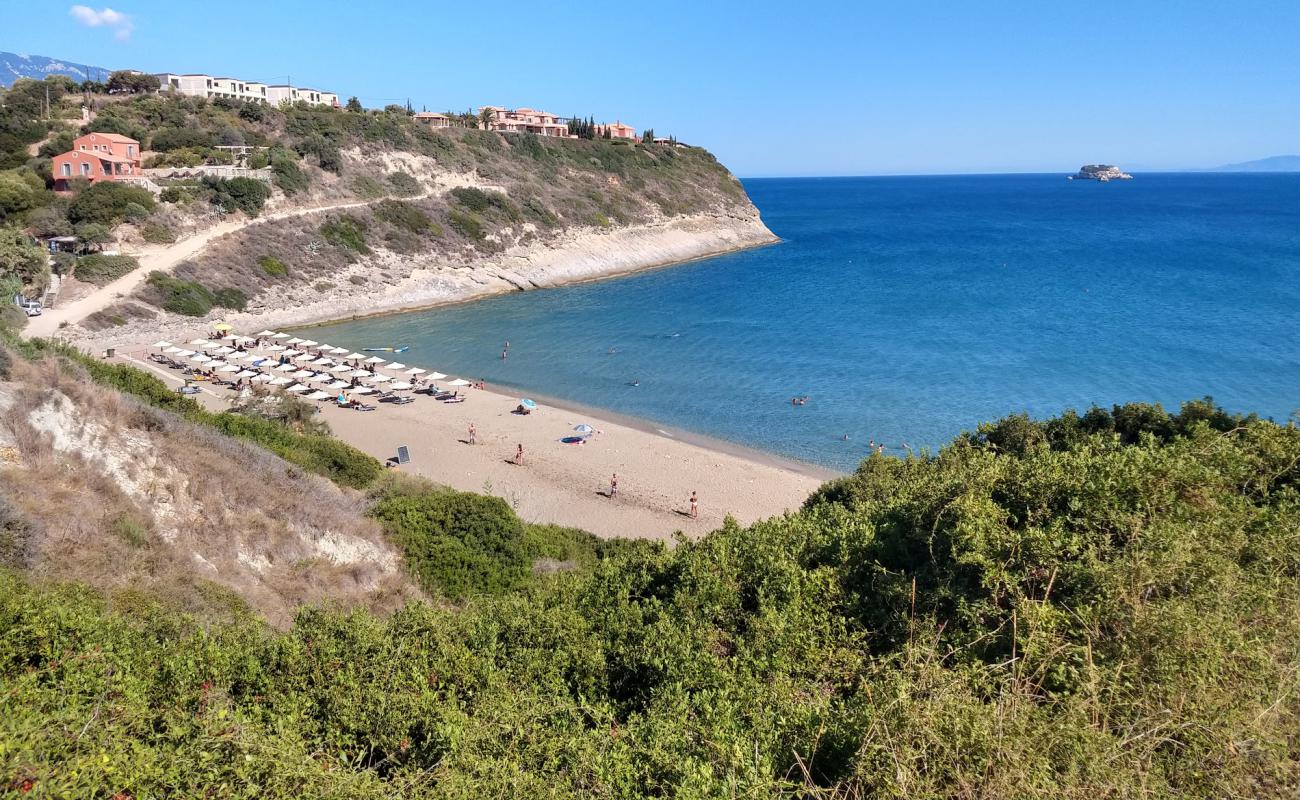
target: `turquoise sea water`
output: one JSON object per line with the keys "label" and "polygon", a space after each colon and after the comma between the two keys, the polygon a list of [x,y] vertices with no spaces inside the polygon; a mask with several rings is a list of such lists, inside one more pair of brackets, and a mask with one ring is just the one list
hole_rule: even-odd
{"label": "turquoise sea water", "polygon": [[[782,244],[602,282],[504,296],[448,308],[318,327],[312,337],[345,347],[411,345],[402,361],[586,404],[845,470],[863,458],[872,439],[893,451],[939,445],[980,422],[1023,410],[1037,416],[1125,401],[1177,403],[1208,394],[1225,407],[1286,420],[1300,401],[1300,175],[1147,174],[1123,183],[1070,182],[1058,175],[749,180],[744,185]],[[807,406],[791,407],[792,395],[811,395]],[[508,360],[499,359],[506,339],[511,345]]]}

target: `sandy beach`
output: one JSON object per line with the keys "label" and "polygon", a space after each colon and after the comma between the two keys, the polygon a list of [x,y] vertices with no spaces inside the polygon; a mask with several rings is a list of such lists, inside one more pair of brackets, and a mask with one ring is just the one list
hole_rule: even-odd
{"label": "sandy beach", "polygon": [[[520,398],[490,389],[462,389],[469,399],[452,405],[421,394],[409,405],[378,404],[375,411],[344,410],[328,400],[318,404],[334,435],[382,461],[394,456],[401,445],[407,446],[412,460],[400,468],[460,490],[488,493],[506,499],[526,521],[579,527],[601,536],[670,539],[678,530],[693,538],[719,527],[728,513],[744,524],[797,508],[811,492],[836,473],[819,467],[792,462],[727,444],[685,440],[636,421],[612,419],[543,402],[530,415],[513,414]],[[116,358],[180,386],[184,379],[180,372],[149,362],[147,347],[118,351]],[[231,390],[202,383],[198,399],[214,409],[224,409],[234,395]],[[561,443],[560,438],[574,435],[574,426],[585,423],[597,430],[580,445]],[[689,516],[689,497],[694,490],[699,496],[699,518]],[[466,443],[469,424],[476,425],[477,445]],[[618,474],[618,496],[608,497],[612,475]],[[524,465],[513,463],[518,444],[524,447]]]}

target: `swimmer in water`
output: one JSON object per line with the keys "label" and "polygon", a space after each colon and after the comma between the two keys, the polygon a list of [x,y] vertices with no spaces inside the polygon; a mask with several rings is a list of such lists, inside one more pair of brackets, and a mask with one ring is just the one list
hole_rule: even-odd
{"label": "swimmer in water", "polygon": [[637,387],[640,385],[640,381],[635,379],[629,382],[629,386]]}

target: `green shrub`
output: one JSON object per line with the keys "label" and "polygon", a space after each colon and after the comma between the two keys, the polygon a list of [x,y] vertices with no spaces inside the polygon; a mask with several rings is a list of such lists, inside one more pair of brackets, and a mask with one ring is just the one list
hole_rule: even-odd
{"label": "green shrub", "polygon": [[247,298],[244,292],[236,288],[224,288],[213,291],[213,304],[217,306],[239,311],[243,311],[247,305]]}
{"label": "green shrub", "polygon": [[288,270],[287,266],[280,260],[270,255],[264,255],[258,259],[258,264],[267,275],[271,277],[282,278],[287,276]]}
{"label": "green shrub", "polygon": [[285,194],[291,196],[307,189],[310,183],[309,177],[297,163],[297,159],[282,151],[270,156],[275,183]]}
{"label": "green shrub", "polygon": [[386,175],[386,181],[396,194],[406,196],[410,196],[420,194],[422,188],[418,180],[406,172],[396,171]]}
{"label": "green shrub", "polygon": [[155,202],[150,192],[142,188],[116,182],[101,182],[92,185],[81,191],[68,207],[68,217],[74,223],[95,223],[108,226],[115,225],[127,218],[129,206],[135,205],[147,211],[155,208]]}
{"label": "green shrub", "polygon": [[144,225],[141,230],[141,236],[147,242],[157,244],[167,244],[174,243],[177,238],[175,232],[167,226],[155,222],[151,222]]}
{"label": "green shrub", "polygon": [[391,200],[383,200],[375,205],[373,211],[375,217],[394,226],[418,235],[430,234],[433,224],[431,219],[426,213],[416,206],[406,202]]}
{"label": "green shrub", "polygon": [[157,305],[168,311],[186,316],[199,317],[206,316],[216,303],[216,297],[211,290],[197,282],[181,280],[165,273],[155,271],[148,276],[147,283],[151,290]]}
{"label": "green shrub", "polygon": [[381,197],[386,194],[386,189],[380,182],[369,176],[364,175],[353,178],[352,183],[352,188],[355,193],[362,197],[369,199],[373,199]]}
{"label": "green shrub", "polygon": [[139,267],[139,261],[131,256],[94,254],[80,258],[76,262],[74,272],[76,279],[99,286],[102,286],[133,271]]}
{"label": "green shrub", "polygon": [[519,585],[527,578],[530,562],[523,543],[524,527],[510,507],[499,498],[447,490],[385,498],[373,506],[371,512],[402,547],[409,566],[427,591],[459,599],[469,595],[501,593]]}
{"label": "green shrub", "polygon": [[203,178],[202,185],[211,192],[211,202],[229,212],[239,210],[251,216],[257,216],[271,193],[271,188],[261,181],[251,178],[240,177],[229,179],[224,179],[208,176]]}
{"label": "green shrub", "polygon": [[321,236],[329,243],[357,253],[366,254],[371,252],[366,242],[366,234],[367,226],[364,220],[351,215],[344,214],[327,220],[319,229]]}
{"label": "green shrub", "polygon": [[482,190],[472,187],[458,187],[450,190],[450,195],[462,206],[469,211],[480,215],[495,212],[512,221],[519,221],[521,217],[519,210],[505,195],[500,192]]}
{"label": "green shrub", "polygon": [[448,221],[453,230],[468,238],[478,241],[485,239],[484,221],[478,216],[470,212],[463,211],[459,209],[452,209],[449,213]]}

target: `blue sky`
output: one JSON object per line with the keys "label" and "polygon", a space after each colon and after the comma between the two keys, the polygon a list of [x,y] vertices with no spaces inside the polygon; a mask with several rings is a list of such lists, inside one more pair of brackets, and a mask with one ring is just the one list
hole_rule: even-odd
{"label": "blue sky", "polygon": [[856,2],[631,2],[558,4],[539,2],[354,2],[113,0],[114,18],[97,1],[78,17],[67,3],[44,0],[0,0],[0,50],[46,55],[84,63],[151,71],[208,72],[300,84],[360,97],[368,106],[400,101],[441,111],[485,104],[524,105],[624,121],[707,147],[741,176],[1037,171],[1063,171],[1097,160],[1143,170],[1200,167],[1300,151],[1300,2],[1132,0],[967,1],[863,0]]}

